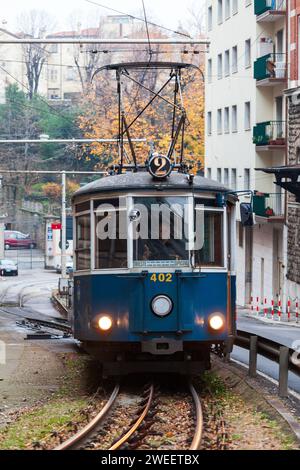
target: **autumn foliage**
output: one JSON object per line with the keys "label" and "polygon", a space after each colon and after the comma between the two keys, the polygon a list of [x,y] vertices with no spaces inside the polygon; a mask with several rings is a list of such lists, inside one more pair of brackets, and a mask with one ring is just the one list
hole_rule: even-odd
{"label": "autumn foliage", "polygon": [[[86,95],[82,104],[83,113],[79,120],[79,124],[86,138],[116,138],[118,134],[118,107],[115,77],[112,72],[103,72],[97,79],[95,86]],[[182,72],[182,85],[184,104],[188,119],[185,135],[185,161],[193,165],[195,170],[202,168],[204,159],[204,87],[202,76],[199,71],[194,69]],[[130,130],[132,138],[146,138],[148,143],[134,144],[139,163],[146,162],[151,147],[158,151],[166,154],[170,145],[173,108],[169,104],[158,98],[133,125]],[[124,76],[122,81],[124,86],[123,103],[127,124],[130,124],[147,103],[153,94],[143,89]],[[106,169],[108,165],[119,161],[118,148],[114,143],[110,145],[95,143],[90,148],[90,157],[96,158],[96,169]],[[157,91],[168,77],[165,73],[151,70],[144,72],[130,72],[135,80],[143,83],[146,87]],[[173,103],[174,84],[168,86],[161,94],[166,99]],[[180,137],[173,156],[177,160],[180,156]],[[127,159],[131,159],[130,149],[126,146]],[[181,113],[177,109],[176,118],[176,123],[178,123]]]}

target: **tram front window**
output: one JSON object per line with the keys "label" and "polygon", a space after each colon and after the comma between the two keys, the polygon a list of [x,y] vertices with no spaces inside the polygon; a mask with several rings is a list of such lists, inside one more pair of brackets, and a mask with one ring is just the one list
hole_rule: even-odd
{"label": "tram front window", "polygon": [[133,262],[135,267],[143,266],[160,265],[174,266],[178,265],[189,266],[189,257],[187,235],[187,224],[184,216],[188,201],[186,197],[150,197],[148,198],[136,198],[134,201],[134,207],[140,213],[140,217],[132,224],[133,234]]}
{"label": "tram front window", "polygon": [[81,270],[90,270],[90,263],[91,259],[90,254],[91,239],[90,224],[90,214],[84,214],[86,215],[81,215],[76,218],[76,269],[80,271]]}
{"label": "tram front window", "polygon": [[202,249],[195,252],[195,263],[196,267],[206,266],[209,267],[222,267],[224,266],[223,223],[223,212],[219,212],[211,210],[205,210],[204,215],[204,241]]}

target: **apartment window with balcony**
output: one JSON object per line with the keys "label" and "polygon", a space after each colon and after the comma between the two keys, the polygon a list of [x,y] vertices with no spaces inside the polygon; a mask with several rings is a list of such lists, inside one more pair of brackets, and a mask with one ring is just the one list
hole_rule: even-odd
{"label": "apartment window with balcony", "polygon": [[229,132],[229,107],[226,107],[224,110],[224,131],[227,135]]}
{"label": "apartment window with balcony", "polygon": [[217,168],[217,182],[218,180],[221,184],[222,180],[222,170],[221,168]]}
{"label": "apartment window with balcony", "polygon": [[245,104],[244,115],[244,126],[245,130],[250,130],[251,126],[251,104],[250,102],[246,102]]}
{"label": "apartment window with balcony", "polygon": [[237,188],[237,171],[234,167],[232,170],[231,168],[231,188],[234,190],[238,189]]}
{"label": "apartment window with balcony", "polygon": [[229,50],[227,50],[225,51],[224,60],[224,72],[225,76],[229,76],[230,72],[230,54]]}
{"label": "apartment window with balcony", "polygon": [[232,49],[232,73],[234,73],[238,72],[238,50],[237,46],[234,46]]}
{"label": "apartment window with balcony", "polygon": [[208,112],[207,115],[207,134],[210,135],[212,134],[212,112]]}
{"label": "apartment window with balcony", "polygon": [[221,24],[223,21],[223,0],[218,0],[218,24]]}
{"label": "apartment window with balcony", "polygon": [[245,170],[244,168],[244,190],[250,190],[250,169],[246,168]]}
{"label": "apartment window with balcony", "polygon": [[245,42],[245,68],[251,67],[251,39],[247,39]]}
{"label": "apartment window with balcony", "polygon": [[230,169],[226,168],[224,170],[224,185],[228,186],[229,184],[229,170]]}
{"label": "apartment window with balcony", "polygon": [[233,105],[235,106],[232,106],[232,131],[233,133],[237,132],[238,128],[237,127],[237,105]]}
{"label": "apartment window with balcony", "polygon": [[218,79],[222,79],[223,73],[223,59],[222,54],[218,54]]}
{"label": "apartment window with balcony", "polygon": [[217,114],[217,130],[218,134],[222,134],[222,109],[218,109]]}
{"label": "apartment window with balcony", "polygon": [[207,23],[208,31],[211,31],[212,30],[213,16],[212,18],[213,13],[212,10],[212,6],[208,7],[207,19]]}
{"label": "apartment window with balcony", "polygon": [[208,59],[207,76],[208,74],[208,83],[212,83],[212,59]]}
{"label": "apartment window with balcony", "polygon": [[232,0],[232,15],[234,15],[238,13],[238,0]]}
{"label": "apartment window with balcony", "polygon": [[225,0],[225,19],[229,19],[230,17],[230,0]]}

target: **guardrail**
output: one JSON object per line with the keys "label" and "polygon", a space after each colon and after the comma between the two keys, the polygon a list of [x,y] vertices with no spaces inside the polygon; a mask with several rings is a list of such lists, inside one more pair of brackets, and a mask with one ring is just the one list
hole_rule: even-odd
{"label": "guardrail", "polygon": [[249,350],[249,376],[255,378],[257,375],[257,356],[260,355],[278,363],[279,365],[279,388],[278,393],[280,397],[288,397],[288,373],[291,371],[300,376],[300,365],[299,352],[291,348],[282,345],[266,338],[249,333],[238,329],[235,340],[235,345],[245,349]]}

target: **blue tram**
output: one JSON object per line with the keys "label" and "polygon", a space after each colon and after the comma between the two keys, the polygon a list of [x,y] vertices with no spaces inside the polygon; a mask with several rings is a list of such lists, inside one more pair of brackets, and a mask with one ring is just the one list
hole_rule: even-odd
{"label": "blue tram", "polygon": [[73,329],[74,335],[88,351],[98,357],[104,368],[104,375],[119,375],[131,373],[152,371],[166,373],[196,374],[210,367],[210,353],[212,348],[221,354],[231,351],[236,328],[235,319],[236,290],[235,253],[236,197],[218,182],[199,176],[190,175],[185,172],[168,170],[168,176],[161,174],[161,168],[169,165],[166,157],[156,156],[143,168],[102,178],[89,184],[77,191],[73,199],[75,256]]}

